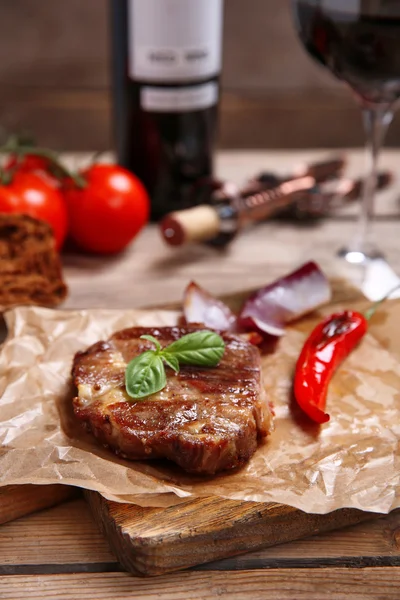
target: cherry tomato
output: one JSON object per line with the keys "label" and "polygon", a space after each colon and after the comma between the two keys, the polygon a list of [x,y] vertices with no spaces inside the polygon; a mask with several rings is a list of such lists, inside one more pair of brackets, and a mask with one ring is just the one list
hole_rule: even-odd
{"label": "cherry tomato", "polygon": [[27,154],[19,159],[16,155],[10,155],[4,166],[5,170],[10,171],[15,171],[38,174],[44,178],[46,182],[57,188],[60,186],[60,180],[54,175],[52,162],[48,159],[44,157],[33,155],[35,154]]}
{"label": "cherry tomato", "polygon": [[51,226],[54,233],[56,244],[56,248],[60,250],[64,241],[67,231],[67,212],[66,207],[60,192],[49,184],[40,176],[34,173],[17,171],[14,175],[12,181],[8,184],[0,184],[0,212],[11,213],[23,213],[48,222]]}
{"label": "cherry tomato", "polygon": [[89,252],[104,254],[113,254],[122,251],[140,231],[148,221],[150,204],[148,195],[143,185],[138,178],[123,168],[115,165],[105,164],[95,164],[80,173],[86,182],[86,187],[80,188],[70,182],[65,187],[64,192],[69,218],[69,230],[71,238],[83,249]]}

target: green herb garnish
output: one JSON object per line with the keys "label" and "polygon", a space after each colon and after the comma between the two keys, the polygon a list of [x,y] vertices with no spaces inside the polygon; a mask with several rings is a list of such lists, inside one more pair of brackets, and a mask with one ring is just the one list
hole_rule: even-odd
{"label": "green herb garnish", "polygon": [[125,376],[126,391],[131,398],[138,399],[146,397],[159,391],[165,387],[167,381],[164,363],[178,373],[180,364],[207,367],[212,367],[218,364],[225,350],[225,344],[221,336],[209,330],[203,330],[187,334],[163,349],[157,339],[150,335],[144,335],[140,337],[155,344],[155,349],[146,351],[133,359],[127,366]]}

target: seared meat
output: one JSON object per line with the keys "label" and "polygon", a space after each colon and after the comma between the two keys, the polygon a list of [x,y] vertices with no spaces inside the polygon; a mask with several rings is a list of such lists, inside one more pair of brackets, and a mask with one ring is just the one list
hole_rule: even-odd
{"label": "seared meat", "polygon": [[216,368],[182,366],[179,375],[167,367],[167,385],[162,391],[138,401],[129,398],[125,390],[124,376],[127,363],[137,355],[153,347],[152,343],[139,338],[144,334],[150,334],[159,339],[162,348],[186,334],[196,331],[195,327],[173,327],[151,328],[135,327],[117,332],[107,341],[101,341],[75,356],[72,374],[79,395],[73,399],[74,413],[101,442],[122,456],[131,459],[167,458],[175,462],[188,472],[211,473],[239,466],[249,459],[255,451],[259,440],[268,434],[271,426],[271,416],[261,383],[260,359],[258,349],[239,337],[229,334],[222,334],[226,345],[225,354]]}

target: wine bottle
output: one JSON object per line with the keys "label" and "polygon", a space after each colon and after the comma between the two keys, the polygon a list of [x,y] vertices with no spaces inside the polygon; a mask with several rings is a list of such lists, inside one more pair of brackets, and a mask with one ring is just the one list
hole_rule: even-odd
{"label": "wine bottle", "polygon": [[113,98],[117,159],[119,164],[129,169],[143,181],[151,196],[151,216],[155,221],[172,210],[179,210],[189,207],[193,201],[192,186],[200,178],[212,175],[214,149],[217,124],[223,12],[223,0],[111,0]]}

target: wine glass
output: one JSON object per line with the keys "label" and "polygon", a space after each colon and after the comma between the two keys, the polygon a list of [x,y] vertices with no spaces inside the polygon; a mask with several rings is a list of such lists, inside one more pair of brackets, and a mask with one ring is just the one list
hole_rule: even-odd
{"label": "wine glass", "polygon": [[400,96],[400,0],[292,0],[292,4],[296,26],[300,39],[311,56],[350,86],[362,108],[368,158],[368,171],[365,178],[361,212],[357,231],[355,236],[345,248],[340,249],[338,254],[350,263],[366,264],[370,259],[381,258],[382,254],[373,242],[371,235],[371,221],[373,210],[376,181],[378,156],[387,129],[392,119],[396,102]]}

